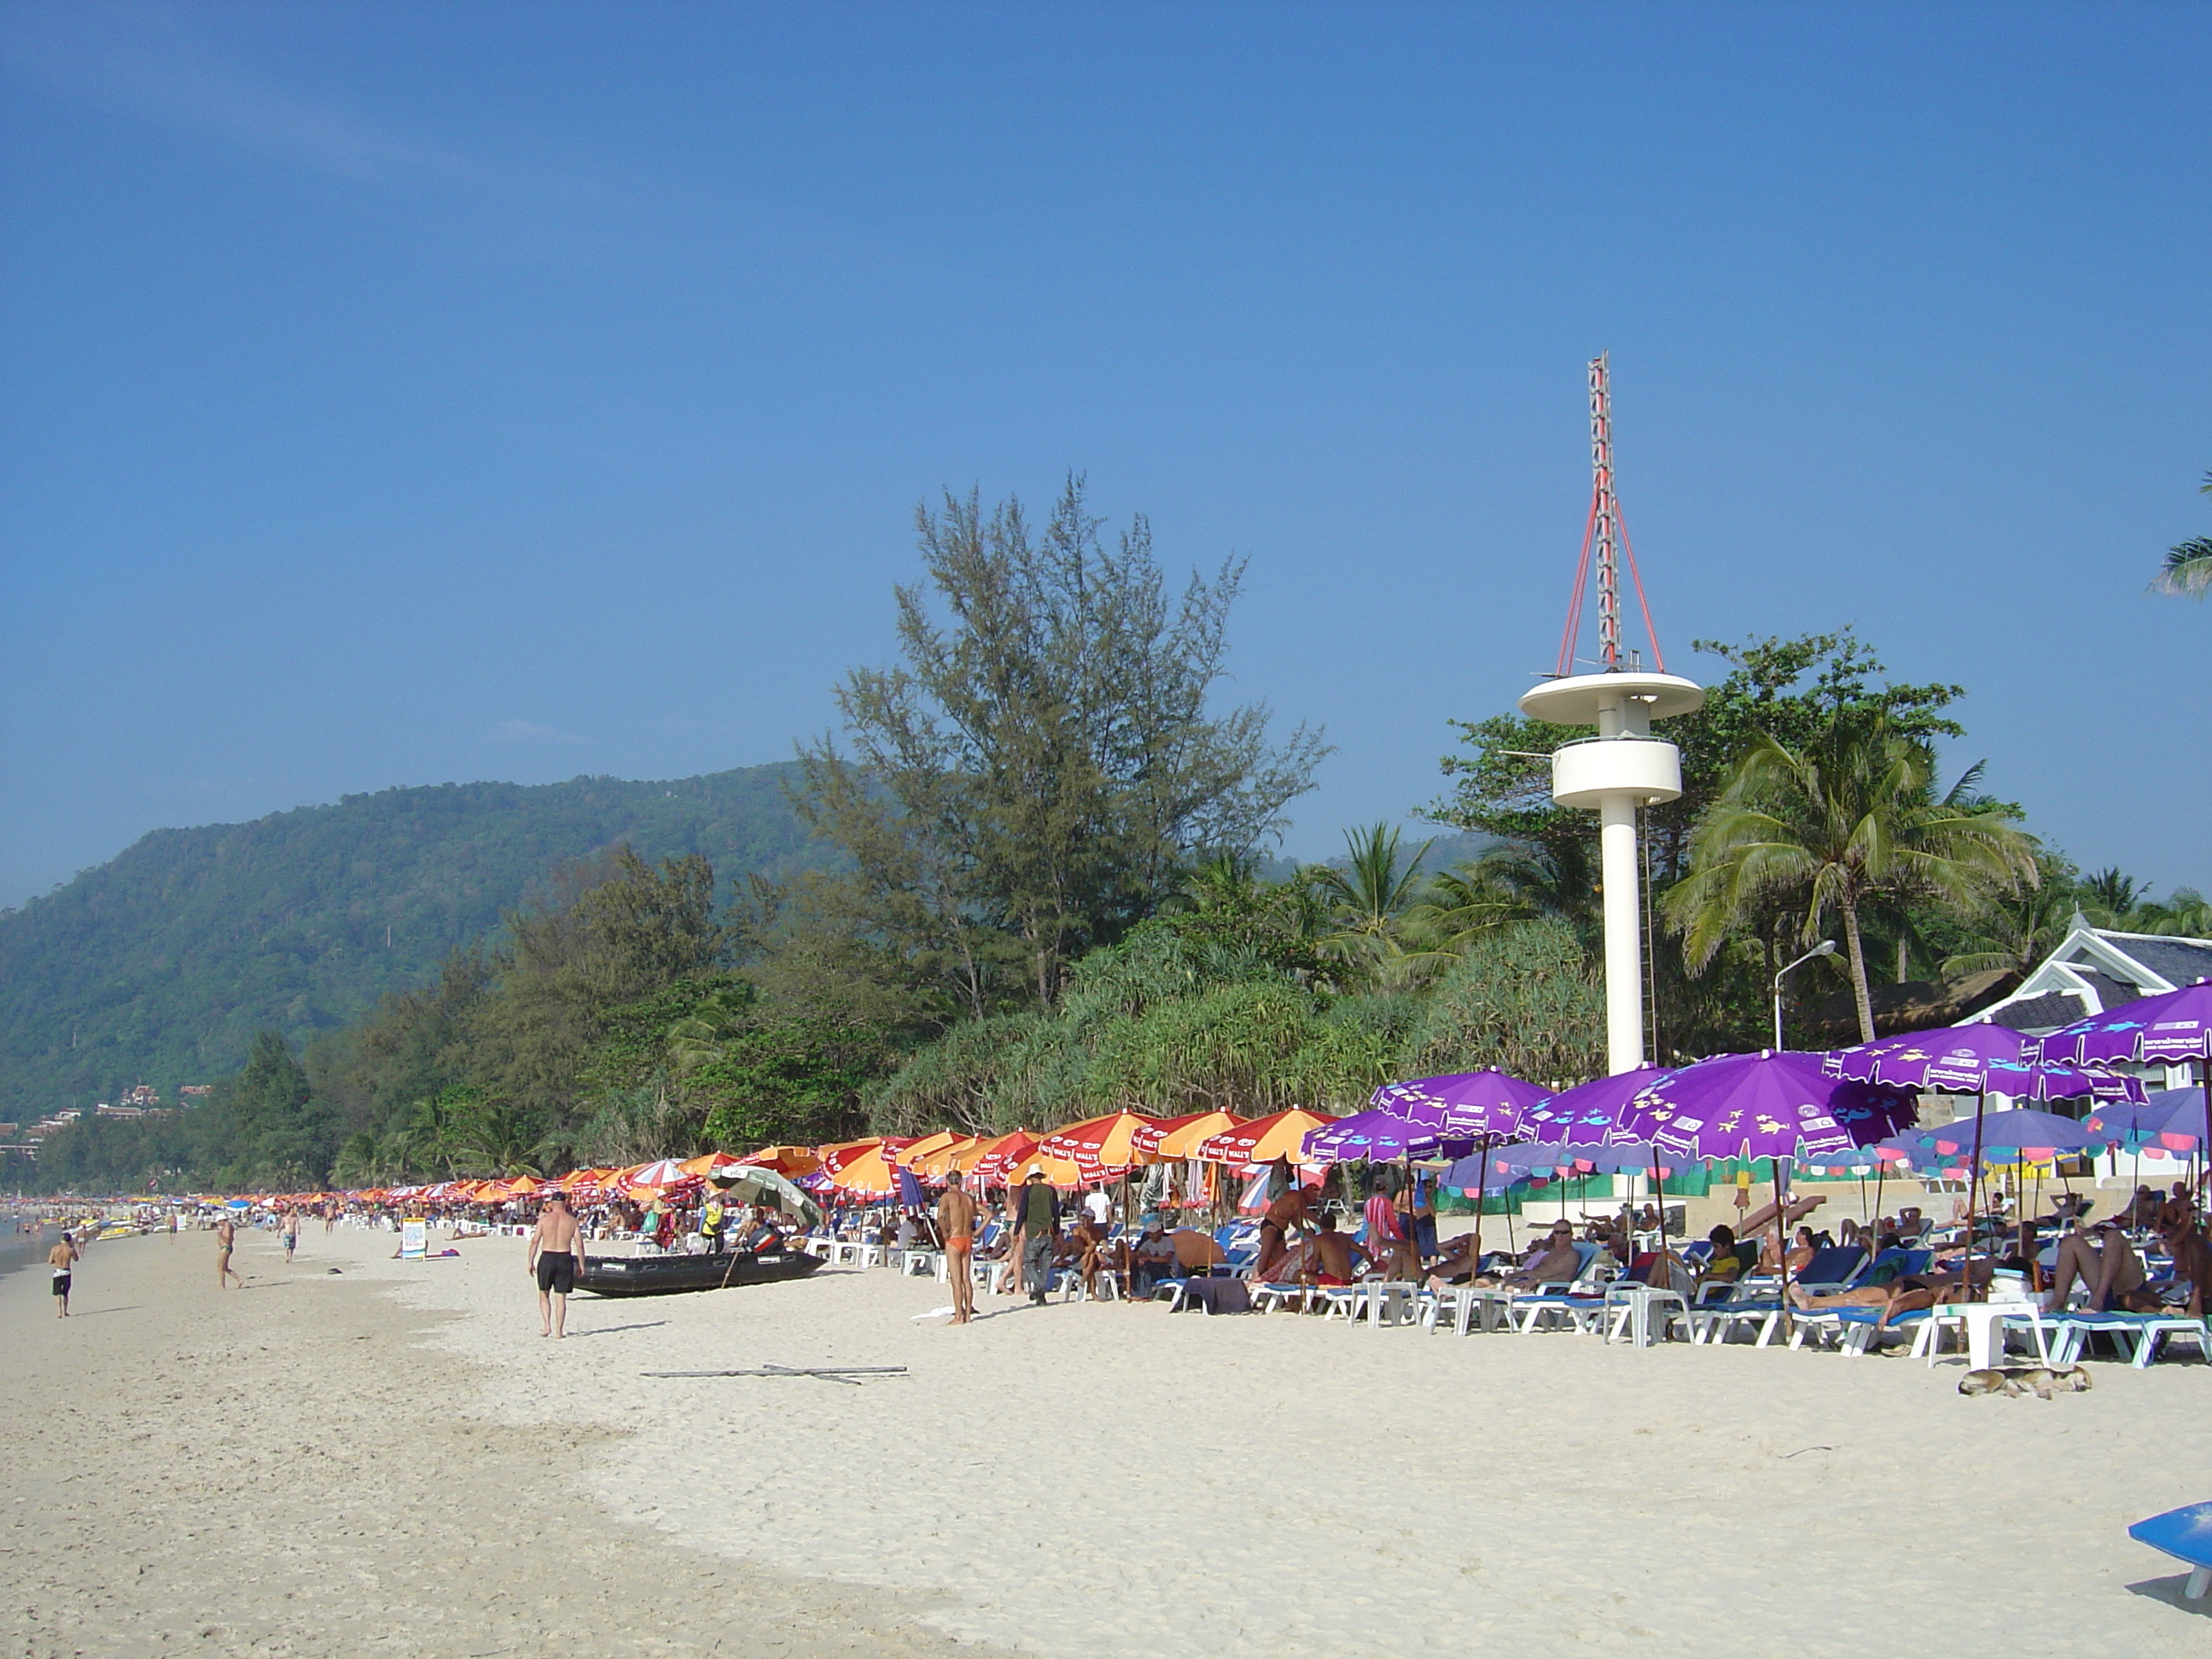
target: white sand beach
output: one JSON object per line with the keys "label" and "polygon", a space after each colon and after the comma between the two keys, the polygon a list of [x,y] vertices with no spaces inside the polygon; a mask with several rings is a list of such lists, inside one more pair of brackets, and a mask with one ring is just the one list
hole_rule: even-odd
{"label": "white sand beach", "polygon": [[[2205,1367],[2097,1365],[2095,1390],[2047,1401],[1957,1395],[1958,1364],[1735,1348],[1611,1348],[1577,1335],[1443,1336],[1273,1316],[1170,1316],[1157,1305],[984,1304],[989,1316],[963,1330],[910,1316],[944,1304],[941,1286],[875,1270],[705,1295],[574,1304],[569,1341],[542,1341],[518,1240],[465,1242],[459,1259],[400,1264],[389,1234],[310,1230],[290,1269],[266,1234],[244,1242],[245,1293],[215,1292],[206,1235],[100,1244],[81,1275],[77,1320],[54,1322],[37,1273],[5,1281],[9,1345],[8,1650],[29,1656],[137,1652],[490,1654],[557,1646],[611,1654],[1029,1652],[1058,1656],[1582,1651],[1843,1654],[1999,1646],[2011,1654],[2201,1653],[2212,1605],[2182,1601],[2179,1566],[2124,1537],[2128,1522],[2212,1493],[2212,1450],[2197,1428]],[[822,1364],[908,1366],[908,1375],[848,1386],[799,1378],[648,1379],[644,1371]]]}

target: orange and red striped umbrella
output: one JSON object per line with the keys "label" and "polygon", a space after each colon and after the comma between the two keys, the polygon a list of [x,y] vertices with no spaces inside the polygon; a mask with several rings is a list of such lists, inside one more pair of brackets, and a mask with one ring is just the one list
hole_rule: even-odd
{"label": "orange and red striped umbrella", "polygon": [[971,1170],[979,1187],[1005,1186],[1009,1167],[1036,1151],[1038,1138],[1018,1129],[986,1143],[979,1149],[970,1149],[975,1153],[973,1163],[964,1163],[965,1154],[956,1159],[956,1166]]}
{"label": "orange and red striped umbrella", "polygon": [[1199,1157],[1197,1148],[1208,1138],[1235,1129],[1246,1121],[1234,1114],[1218,1110],[1176,1120],[1170,1120],[1158,1130],[1139,1131],[1133,1139],[1136,1146],[1164,1161]]}
{"label": "orange and red striped umbrella", "polygon": [[736,1160],[741,1165],[769,1169],[789,1178],[812,1174],[822,1169],[823,1160],[815,1149],[807,1146],[780,1145],[769,1146]]}
{"label": "orange and red striped umbrella", "polygon": [[1193,1155],[1201,1159],[1240,1164],[1267,1162],[1278,1158],[1299,1158],[1306,1135],[1314,1129],[1334,1121],[1334,1115],[1291,1109],[1262,1117],[1215,1134],[1200,1142]]}
{"label": "orange and red striped umbrella", "polygon": [[1138,1133],[1156,1125],[1157,1119],[1125,1110],[1071,1125],[1046,1135],[1040,1143],[1040,1152],[1071,1160],[1082,1170],[1087,1180],[1116,1176],[1138,1165],[1158,1161],[1158,1154],[1143,1153],[1134,1144]]}

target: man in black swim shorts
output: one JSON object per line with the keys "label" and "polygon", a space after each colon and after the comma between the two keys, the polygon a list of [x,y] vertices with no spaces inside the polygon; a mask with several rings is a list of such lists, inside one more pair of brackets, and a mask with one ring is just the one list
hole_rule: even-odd
{"label": "man in black swim shorts", "polygon": [[49,1262],[52,1272],[52,1293],[54,1297],[58,1317],[69,1317],[68,1302],[72,1281],[72,1267],[80,1255],[72,1235],[64,1231],[59,1241],[49,1252]]}
{"label": "man in black swim shorts", "polygon": [[574,1289],[576,1273],[582,1265],[583,1247],[580,1225],[568,1209],[565,1195],[556,1190],[550,1195],[538,1218],[530,1240],[526,1271],[535,1271],[542,1321],[541,1336],[564,1338],[567,1300]]}

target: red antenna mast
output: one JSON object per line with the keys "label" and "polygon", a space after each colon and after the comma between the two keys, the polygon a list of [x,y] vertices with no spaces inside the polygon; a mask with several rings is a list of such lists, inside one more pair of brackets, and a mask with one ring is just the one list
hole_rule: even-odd
{"label": "red antenna mast", "polygon": [[1595,553],[1600,658],[1605,672],[1624,669],[1620,640],[1619,574],[1624,558],[1638,603],[1656,671],[1663,673],[1665,666],[1614,489],[1607,354],[1601,354],[1589,364],[1593,489],[1582,549],[1556,672],[1558,678],[1572,675],[1583,605]]}

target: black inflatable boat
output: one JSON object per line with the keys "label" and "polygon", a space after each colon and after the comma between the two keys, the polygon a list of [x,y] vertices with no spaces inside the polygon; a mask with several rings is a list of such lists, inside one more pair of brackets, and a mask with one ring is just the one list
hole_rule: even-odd
{"label": "black inflatable boat", "polygon": [[795,1250],[779,1249],[714,1255],[674,1255],[656,1256],[586,1258],[584,1271],[577,1276],[576,1289],[611,1297],[668,1294],[799,1279],[811,1273],[820,1264],[819,1258]]}

